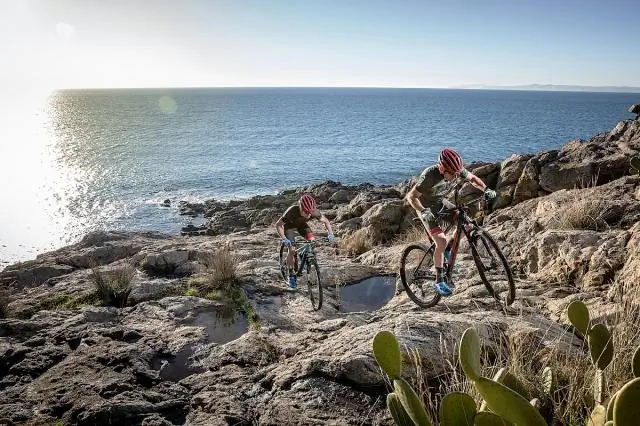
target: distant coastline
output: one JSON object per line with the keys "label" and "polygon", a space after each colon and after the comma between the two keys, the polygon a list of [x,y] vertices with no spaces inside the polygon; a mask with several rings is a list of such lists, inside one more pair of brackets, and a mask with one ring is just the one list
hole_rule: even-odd
{"label": "distant coastline", "polygon": [[626,86],[592,86],[570,85],[537,84],[504,86],[496,85],[472,84],[464,84],[466,85],[451,86],[450,89],[465,89],[488,90],[513,90],[536,91],[562,91],[585,92],[600,92],[623,93],[640,93],[640,87]]}
{"label": "distant coastline", "polygon": [[329,89],[352,90],[368,90],[372,89],[387,90],[502,90],[519,91],[586,92],[615,93],[640,93],[640,87],[628,86],[591,86],[569,85],[538,84],[502,86],[498,85],[473,84],[465,84],[456,86],[440,87],[407,87],[367,86],[289,86],[267,85],[245,86],[187,86],[165,87],[90,87],[83,88],[75,87],[53,89],[50,93],[71,92],[91,92],[145,90],[156,90],[160,91],[173,90],[200,90],[205,89],[228,90],[325,90]]}

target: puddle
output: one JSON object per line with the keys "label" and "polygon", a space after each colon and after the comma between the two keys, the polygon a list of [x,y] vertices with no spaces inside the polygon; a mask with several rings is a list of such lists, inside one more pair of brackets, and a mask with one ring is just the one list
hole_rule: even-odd
{"label": "puddle", "polygon": [[185,346],[175,353],[164,353],[156,355],[152,361],[152,368],[158,371],[160,377],[164,380],[177,382],[191,375],[207,371],[201,365],[197,352],[199,347],[211,343],[222,344],[227,343],[240,337],[248,331],[249,325],[245,315],[240,312],[215,310],[199,312],[194,320],[185,325],[203,327],[205,334],[204,340],[193,344]]}
{"label": "puddle", "polygon": [[194,321],[188,325],[204,327],[206,335],[206,343],[212,343],[223,344],[239,338],[248,331],[249,325],[247,320],[244,314],[240,312],[228,313],[217,311],[205,311],[197,314]]}
{"label": "puddle", "polygon": [[198,361],[192,358],[194,351],[194,345],[186,345],[175,354],[157,355],[152,361],[152,368],[159,371],[159,375],[161,379],[176,382],[185,378],[191,375],[204,372],[205,368],[201,367]]}
{"label": "puddle", "polygon": [[340,288],[340,305],[339,312],[354,312],[371,311],[376,310],[387,304],[390,299],[394,296],[396,288],[396,280],[395,276],[375,276]]}

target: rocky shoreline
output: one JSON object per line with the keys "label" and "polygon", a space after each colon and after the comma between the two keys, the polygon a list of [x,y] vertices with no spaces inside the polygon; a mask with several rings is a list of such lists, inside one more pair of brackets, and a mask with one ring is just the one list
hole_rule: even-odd
{"label": "rocky shoreline", "polygon": [[[407,353],[419,350],[425,379],[435,381],[454,361],[454,347],[464,329],[473,325],[489,343],[524,341],[568,351],[579,350],[581,342],[569,329],[563,311],[572,300],[583,299],[597,318],[614,318],[629,304],[640,304],[640,178],[630,164],[640,152],[640,119],[621,121],[614,129],[587,140],[572,140],[559,149],[534,154],[515,154],[499,163],[473,163],[469,167],[500,194],[491,212],[484,212],[483,224],[499,242],[517,275],[517,296],[512,312],[500,313],[480,283],[468,258],[461,257],[460,268],[469,270],[455,295],[430,310],[419,309],[403,294],[385,293],[375,286],[370,309],[345,313],[346,288],[371,277],[396,276],[400,252],[406,243],[421,237],[412,224],[413,213],[403,200],[412,180],[386,186],[350,186],[329,182],[242,201],[180,204],[183,215],[204,215],[205,227],[185,230],[182,237],[150,232],[98,232],[87,235],[81,242],[5,268],[0,274],[3,293],[0,329],[0,424],[51,425],[141,424],[146,425],[318,425],[393,424],[384,402],[388,387],[372,355],[370,342],[379,329],[393,330]],[[277,240],[271,223],[304,192],[312,193],[343,241],[338,248],[320,244],[318,251],[327,301],[320,311],[313,311],[305,292],[290,293],[278,275]],[[244,301],[229,305],[229,298],[204,293],[193,283],[211,268],[206,260],[223,248],[230,250],[237,265],[235,281]],[[130,291],[125,306],[105,306],[96,294],[95,271],[107,274],[130,267]],[[461,193],[471,199],[478,193],[466,186]]]}

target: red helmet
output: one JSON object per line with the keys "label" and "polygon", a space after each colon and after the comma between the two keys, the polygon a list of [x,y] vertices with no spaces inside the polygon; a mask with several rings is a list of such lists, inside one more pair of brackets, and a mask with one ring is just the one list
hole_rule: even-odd
{"label": "red helmet", "polygon": [[299,204],[303,212],[308,214],[313,212],[316,208],[316,202],[313,197],[307,194],[303,194],[299,200]]}
{"label": "red helmet", "polygon": [[458,173],[463,170],[463,161],[460,155],[455,151],[449,148],[446,148],[441,151],[438,160],[439,165],[446,171],[452,173]]}

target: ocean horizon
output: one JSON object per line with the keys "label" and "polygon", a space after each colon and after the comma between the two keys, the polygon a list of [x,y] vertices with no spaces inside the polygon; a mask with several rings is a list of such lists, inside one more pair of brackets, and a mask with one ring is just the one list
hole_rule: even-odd
{"label": "ocean horizon", "polygon": [[[387,88],[242,87],[215,88],[73,89],[57,91],[46,98],[18,107],[5,101],[1,108],[12,118],[0,132],[5,166],[0,173],[3,184],[3,209],[0,215],[0,267],[77,241],[87,232],[98,229],[119,230],[153,230],[175,234],[192,219],[178,215],[177,205],[180,200],[235,199],[274,193],[290,188],[332,180],[348,184],[394,184],[416,175],[434,161],[441,147],[450,146],[460,151],[466,161],[499,161],[515,153],[531,153],[558,148],[571,139],[584,138],[609,130],[622,120],[634,117],[626,109],[638,100],[635,93],[518,90]],[[172,208],[159,207],[166,198],[172,200]]]}

